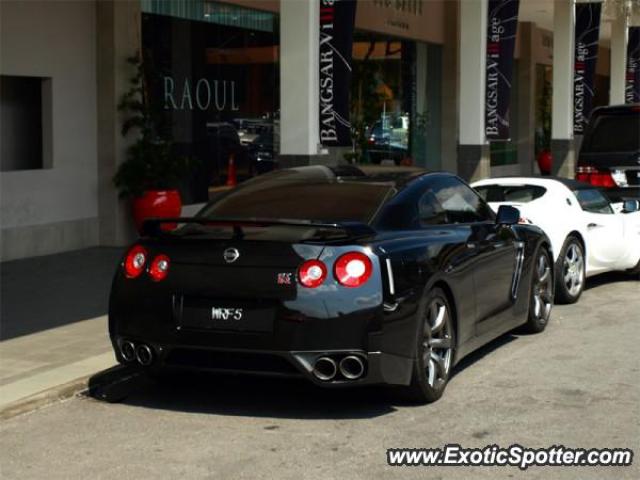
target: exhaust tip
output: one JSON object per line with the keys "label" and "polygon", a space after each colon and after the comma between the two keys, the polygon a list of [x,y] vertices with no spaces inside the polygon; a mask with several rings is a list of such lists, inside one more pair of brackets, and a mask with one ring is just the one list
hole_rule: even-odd
{"label": "exhaust tip", "polygon": [[364,364],[362,360],[359,356],[354,355],[350,355],[343,358],[340,362],[339,366],[340,372],[346,379],[353,380],[360,378],[364,372]]}
{"label": "exhaust tip", "polygon": [[128,341],[123,341],[120,345],[120,353],[123,359],[127,362],[131,362],[136,360],[136,347],[132,342]]}
{"label": "exhaust tip", "polygon": [[142,344],[137,346],[135,350],[137,362],[144,366],[149,366],[153,361],[153,353],[149,346]]}
{"label": "exhaust tip", "polygon": [[336,362],[332,359],[328,357],[320,357],[315,363],[313,373],[318,379],[324,381],[328,381],[334,378],[337,372],[337,367]]}

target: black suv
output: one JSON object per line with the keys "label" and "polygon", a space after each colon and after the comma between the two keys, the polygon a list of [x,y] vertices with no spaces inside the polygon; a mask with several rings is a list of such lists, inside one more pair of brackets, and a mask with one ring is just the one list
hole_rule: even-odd
{"label": "black suv", "polygon": [[621,201],[625,199],[640,199],[640,104],[629,104],[627,105],[603,107],[594,110],[583,139],[577,164],[576,179],[600,187],[604,187],[612,201]]}

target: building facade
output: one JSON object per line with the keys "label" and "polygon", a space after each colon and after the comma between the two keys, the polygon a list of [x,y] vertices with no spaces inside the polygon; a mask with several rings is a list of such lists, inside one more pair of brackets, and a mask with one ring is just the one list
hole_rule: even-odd
{"label": "building facade", "polygon": [[[469,179],[492,175],[536,173],[536,155],[541,149],[558,147],[558,171],[570,175],[575,139],[571,130],[567,99],[552,94],[572,85],[563,63],[571,62],[572,0],[553,1],[522,2],[516,41],[511,103],[511,140],[488,145],[483,135],[484,58],[487,0],[362,0],[358,2],[354,33],[350,109],[354,132],[353,148],[322,148],[319,135],[318,0],[229,0],[31,1],[9,0],[0,2],[0,70],[2,90],[0,204],[3,261],[99,245],[124,245],[135,237],[127,200],[119,197],[112,180],[119,164],[125,159],[133,137],[120,135],[124,116],[118,109],[120,98],[129,87],[133,71],[126,59],[141,51],[152,72],[150,91],[154,102],[167,118],[175,151],[196,160],[181,190],[188,212],[207,199],[210,189],[225,183],[230,152],[237,157],[239,180],[255,175],[255,156],[271,157],[282,166],[314,163],[367,162],[396,162],[455,172]],[[627,39],[619,38],[629,21],[606,17],[597,66],[595,104],[616,103],[620,81],[620,52]]]}

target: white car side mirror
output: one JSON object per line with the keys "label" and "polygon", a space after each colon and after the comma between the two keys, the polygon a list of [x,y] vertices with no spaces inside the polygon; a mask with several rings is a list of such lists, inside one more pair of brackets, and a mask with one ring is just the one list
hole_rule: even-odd
{"label": "white car side mirror", "polygon": [[622,209],[622,213],[631,213],[635,212],[640,211],[640,201],[636,200],[625,200],[623,203]]}

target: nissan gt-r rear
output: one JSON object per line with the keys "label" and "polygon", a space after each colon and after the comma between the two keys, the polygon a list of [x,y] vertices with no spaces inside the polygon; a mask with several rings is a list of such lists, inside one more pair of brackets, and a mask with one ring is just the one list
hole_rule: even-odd
{"label": "nissan gt-r rear", "polygon": [[147,221],[145,235],[128,250],[115,276],[111,293],[109,319],[110,335],[118,360],[153,370],[189,368],[228,372],[305,377],[321,386],[334,387],[371,384],[402,385],[413,398],[430,402],[441,396],[455,362],[481,344],[522,324],[537,332],[547,326],[553,298],[553,275],[548,240],[537,227],[518,225],[518,210],[507,207],[496,217],[478,195],[458,178],[448,174],[393,173],[369,178],[356,169],[340,172],[322,166],[272,172],[247,182],[205,207],[196,217]]}

